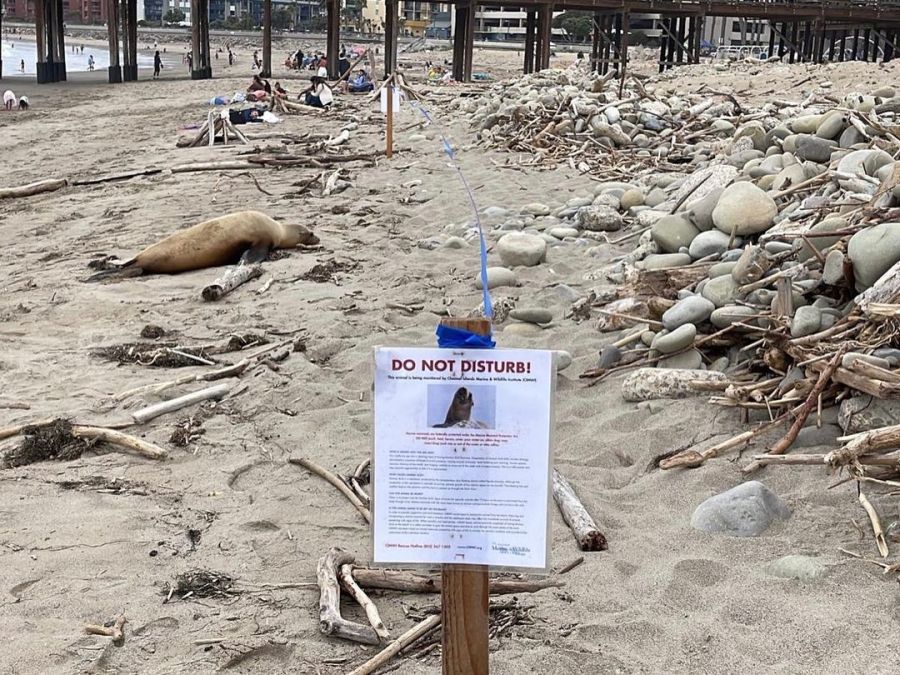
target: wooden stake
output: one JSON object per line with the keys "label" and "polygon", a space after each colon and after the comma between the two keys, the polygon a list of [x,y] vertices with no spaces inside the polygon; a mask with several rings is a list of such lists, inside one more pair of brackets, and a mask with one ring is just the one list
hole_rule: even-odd
{"label": "wooden stake", "polygon": [[[442,638],[442,675],[488,675],[489,607],[489,571],[487,566],[471,567],[443,564],[442,571],[441,606],[443,627]],[[486,319],[443,319],[440,325],[456,328],[461,328],[480,335],[490,335],[491,323]],[[390,100],[391,89],[387,92]]]}

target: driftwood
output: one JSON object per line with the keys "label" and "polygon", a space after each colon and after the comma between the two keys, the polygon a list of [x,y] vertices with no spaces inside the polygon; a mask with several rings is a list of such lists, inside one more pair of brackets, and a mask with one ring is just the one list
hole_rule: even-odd
{"label": "driftwood", "polygon": [[369,510],[356,494],[337,476],[312,460],[304,458],[298,458],[290,457],[287,462],[303,467],[327,481],[339,490],[353,505],[366,521],[367,523],[371,523],[371,514]]}
{"label": "driftwood", "polygon": [[866,512],[870,520],[877,546],[882,558],[886,558],[889,554],[889,550],[879,516],[874,507],[863,492],[860,489],[858,500]]}
{"label": "driftwood", "polygon": [[89,634],[111,637],[114,643],[121,643],[124,639],[124,625],[127,621],[125,615],[121,615],[116,620],[113,626],[109,627],[100,625],[91,624],[85,625],[85,632]]}
{"label": "driftwood", "polygon": [[131,450],[144,457],[157,460],[165,459],[168,455],[167,451],[160,447],[136,437],[107,428],[81,425],[72,425],[72,436],[88,440],[99,440],[117,446]]}
{"label": "driftwood", "polygon": [[684,288],[692,286],[707,276],[710,268],[715,263],[697,263],[688,266],[656,269],[652,270],[641,270],[637,280],[629,284],[630,291],[626,296],[658,296],[668,299],[676,299],[678,292]]}
{"label": "driftwood", "polygon": [[379,638],[374,629],[371,627],[344,619],[340,613],[340,587],[337,577],[337,570],[342,565],[352,563],[354,559],[352,555],[336,547],[330,549],[327,554],[319,560],[317,568],[317,579],[320,590],[319,608],[320,612],[320,630],[323,634],[366,644],[379,644]]}
{"label": "driftwood", "polygon": [[222,276],[218,278],[210,285],[203,288],[201,295],[204,301],[217,301],[241,285],[250,281],[262,275],[262,267],[259,265],[248,265],[240,264],[228,269]]}
{"label": "driftwood", "polygon": [[439,626],[441,622],[441,614],[434,614],[427,617],[403,634],[375,656],[351,671],[348,675],[369,675],[386,663],[402,650]]}
{"label": "driftwood", "polygon": [[211,399],[219,400],[232,390],[232,383],[223,383],[187,394],[143,408],[132,413],[132,417],[137,423],[142,424],[164,414],[179,410],[185,407]]}
{"label": "driftwood", "polygon": [[371,626],[382,641],[390,639],[390,634],[385,626],[375,605],[372,601],[360,587],[354,579],[352,573],[352,564],[345,563],[339,566],[339,576],[341,584],[344,588],[364,610]]}
{"label": "driftwood", "polygon": [[673,456],[660,461],[659,467],[664,470],[679,468],[694,468],[698,467],[708,460],[724,452],[744,445],[766,431],[781,423],[780,419],[761,425],[755,429],[744,432],[701,451],[690,449],[681,452]]}
{"label": "driftwood", "polygon": [[42,193],[60,190],[68,185],[67,179],[48,179],[17,187],[7,188],[0,188],[0,200],[5,199],[31,196]]}
{"label": "driftwood", "polygon": [[848,441],[842,447],[828,453],[825,457],[825,462],[830,466],[835,468],[847,464],[851,464],[860,457],[880,450],[900,448],[900,425],[894,425],[858,434],[848,439],[838,439]]}
{"label": "driftwood", "polygon": [[607,550],[608,546],[605,536],[599,529],[571,486],[564,476],[554,469],[552,481],[553,495],[562,515],[564,520],[572,530],[578,543],[579,547],[582,551],[598,551]]}
{"label": "driftwood", "polygon": [[625,400],[633,402],[664,398],[672,398],[677,399],[697,395],[710,390],[710,385],[721,385],[723,390],[729,383],[728,378],[722,373],[715,371],[705,371],[682,369],[656,368],[640,368],[625,379],[622,385],[622,394]]}
{"label": "driftwood", "polygon": [[[396,590],[417,593],[439,593],[441,589],[441,574],[429,575],[403,570],[375,568],[353,567],[353,577],[361,587],[369,589]],[[551,579],[525,580],[505,578],[491,578],[490,583],[490,593],[498,595],[536,592],[547,588],[564,586],[563,582]]]}
{"label": "driftwood", "polygon": [[173,387],[191,383],[197,381],[212,381],[228,377],[236,377],[245,371],[251,364],[267,354],[291,344],[295,341],[292,339],[266,345],[254,353],[237,363],[219,369],[183,376],[177,379],[157,384],[144,385],[121,393],[113,397],[115,401],[121,401],[132,396],[148,394],[158,394]]}
{"label": "driftwood", "polygon": [[[848,350],[846,345],[836,352],[826,367],[820,374],[816,383],[799,409],[793,423],[784,437],[777,442],[769,451],[769,455],[783,455],[795,441],[807,418],[817,404],[820,396],[829,383],[834,372],[840,364],[844,354]],[[761,463],[754,461],[742,469],[743,474],[750,473],[762,467]]]}

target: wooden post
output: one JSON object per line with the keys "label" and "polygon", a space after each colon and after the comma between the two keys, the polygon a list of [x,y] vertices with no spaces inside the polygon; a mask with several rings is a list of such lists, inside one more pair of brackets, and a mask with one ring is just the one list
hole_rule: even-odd
{"label": "wooden post", "polygon": [[532,11],[528,11],[526,15],[526,19],[524,55],[524,73],[527,74],[534,72],[535,43],[536,23],[536,12]]}
{"label": "wooden post", "polygon": [[624,94],[624,87],[627,74],[630,21],[630,13],[626,7],[621,16],[621,30],[619,46],[620,51],[619,58],[620,79],[619,86],[619,95],[621,99]]}
{"label": "wooden post", "polygon": [[58,41],[58,53],[59,57],[57,62],[56,71],[56,81],[67,81],[66,68],[66,56],[64,34],[64,13],[63,0],[54,0],[56,5],[56,9],[59,19],[59,25],[58,32],[56,37]]}
{"label": "wooden post", "polygon": [[201,56],[200,55],[201,49],[200,45],[201,41],[200,8],[200,3],[195,0],[193,0],[190,7],[191,19],[191,53],[192,57],[191,70],[191,79],[201,79],[199,73]]}
{"label": "wooden post", "polygon": [[[272,76],[272,0],[263,0],[263,40],[261,77],[268,78]],[[331,13],[331,2],[329,2],[328,8],[329,18]]]}
{"label": "wooden post", "polygon": [[467,15],[468,9],[465,3],[461,2],[454,5],[455,18],[453,40],[452,75],[453,79],[461,82],[464,78],[465,47],[467,26]]}
{"label": "wooden post", "polygon": [[399,27],[398,24],[398,4],[397,0],[386,0],[385,7],[385,39],[384,72],[386,78],[394,73],[397,63],[397,39]]}
{"label": "wooden post", "polygon": [[[444,563],[442,568],[441,607],[443,629],[442,634],[442,675],[488,675],[489,605],[489,570],[487,566],[475,567],[462,567]],[[490,335],[491,323],[486,319],[442,319],[441,325],[456,328],[461,328],[480,335]]]}
{"label": "wooden post", "polygon": [[119,12],[117,0],[107,0],[107,16],[109,51],[109,56],[108,79],[109,83],[118,83],[122,81],[122,74],[119,57],[119,37],[118,33],[119,23]]}
{"label": "wooden post", "polygon": [[393,76],[391,74],[386,84],[385,89],[387,98],[386,109],[386,143],[385,154],[387,158],[391,158],[393,151]]}
{"label": "wooden post", "polygon": [[49,81],[46,72],[46,54],[44,41],[45,35],[45,25],[44,6],[42,0],[37,0],[34,4],[35,34],[36,32],[36,71],[38,83],[45,83]]}
{"label": "wooden post", "polygon": [[469,0],[469,4],[466,16],[465,33],[465,42],[463,68],[463,77],[464,81],[469,82],[472,80],[474,40],[476,17],[476,6],[474,0]]}
{"label": "wooden post", "polygon": [[339,0],[328,0],[327,5],[327,32],[326,53],[328,77],[332,80],[336,80],[339,75],[338,61],[339,57],[340,35],[340,10],[341,4]]}
{"label": "wooden post", "polygon": [[552,7],[548,4],[544,4],[539,7],[538,20],[539,44],[540,46],[537,66],[536,70],[543,70],[550,67],[551,44],[552,34]]}

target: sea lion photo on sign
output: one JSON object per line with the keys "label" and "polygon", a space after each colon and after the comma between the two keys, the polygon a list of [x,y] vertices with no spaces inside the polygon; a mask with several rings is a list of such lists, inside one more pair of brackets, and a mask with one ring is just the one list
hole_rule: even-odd
{"label": "sea lion photo on sign", "polygon": [[[491,424],[472,418],[475,402],[472,389],[464,387],[458,387],[453,394],[443,422],[432,425],[432,428],[450,428],[455,427],[484,429],[491,428]],[[487,388],[479,388],[483,392]]]}
{"label": "sea lion photo on sign", "polygon": [[319,238],[303,225],[281,223],[258,211],[240,211],[208,220],[176,233],[148,247],[132,258],[88,278],[89,282],[113,278],[123,278],[151,274],[173,274],[242,262],[248,264],[261,262],[271,250],[318,244]]}

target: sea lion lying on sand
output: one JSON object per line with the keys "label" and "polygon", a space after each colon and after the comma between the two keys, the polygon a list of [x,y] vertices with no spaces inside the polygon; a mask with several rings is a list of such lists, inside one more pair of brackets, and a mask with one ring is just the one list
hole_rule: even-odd
{"label": "sea lion lying on sand", "polygon": [[263,261],[270,250],[318,244],[319,240],[311,231],[302,225],[281,223],[258,211],[241,211],[205,221],[172,235],[140,252],[137,256],[118,264],[115,269],[106,270],[90,277],[87,281],[96,281],[110,277],[130,277],[145,274],[172,274],[241,262],[250,264]]}

